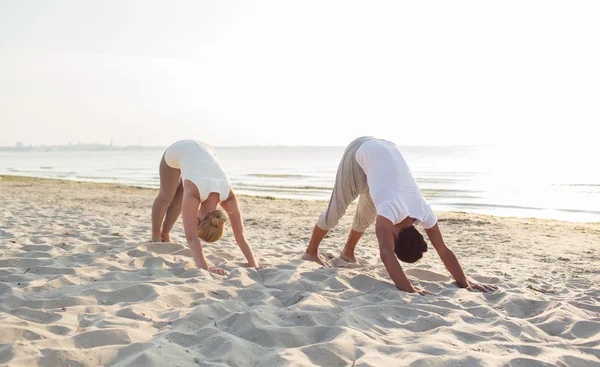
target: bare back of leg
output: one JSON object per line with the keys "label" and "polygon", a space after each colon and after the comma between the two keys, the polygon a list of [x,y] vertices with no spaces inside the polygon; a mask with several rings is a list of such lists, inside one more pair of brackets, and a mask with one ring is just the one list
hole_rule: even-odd
{"label": "bare back of leg", "polygon": [[172,242],[170,234],[172,228],[175,223],[179,217],[182,211],[183,185],[183,183],[180,179],[176,193],[174,197],[168,207],[164,221],[162,226],[161,235],[163,242]]}
{"label": "bare back of leg", "polygon": [[157,242],[162,241],[162,230],[161,226],[168,208],[172,202],[176,195],[181,175],[181,171],[177,169],[168,166],[163,155],[159,166],[160,188],[159,193],[154,202],[152,210],[152,241]]}

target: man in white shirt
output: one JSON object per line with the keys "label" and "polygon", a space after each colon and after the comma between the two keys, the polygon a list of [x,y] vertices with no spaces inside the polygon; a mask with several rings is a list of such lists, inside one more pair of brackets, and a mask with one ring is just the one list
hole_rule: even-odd
{"label": "man in white shirt", "polygon": [[479,290],[485,292],[496,289],[492,286],[479,284],[472,281],[468,281],[455,255],[444,243],[435,215],[417,185],[404,158],[395,143],[371,137],[361,137],[354,140],[346,149],[339,166],[331,199],[327,208],[318,219],[304,257],[305,260],[315,261],[324,265],[318,255],[318,246],[329,230],[335,227],[351,203],[359,196],[359,201],[352,228],[340,258],[350,262],[356,262],[354,251],[356,245],[368,227],[375,223],[381,258],[390,276],[398,288],[407,292],[425,294],[429,291],[414,288],[404,273],[396,257],[405,262],[413,263],[419,260],[427,249],[427,245],[423,237],[414,226],[421,224],[441,259],[460,287]]}

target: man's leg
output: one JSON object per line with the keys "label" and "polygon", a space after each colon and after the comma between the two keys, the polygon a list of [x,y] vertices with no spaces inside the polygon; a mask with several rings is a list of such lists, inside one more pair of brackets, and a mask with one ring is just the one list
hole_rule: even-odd
{"label": "man's leg", "polygon": [[152,242],[161,242],[161,227],[165,214],[175,195],[177,190],[181,174],[180,170],[169,167],[166,163],[163,155],[159,168],[160,186],[160,190],[153,204],[152,211]]}
{"label": "man's leg", "polygon": [[355,253],[354,255],[355,248],[360,239],[368,227],[374,223],[376,219],[376,209],[369,193],[360,195],[358,206],[355,215],[353,225],[344,248],[340,254],[340,258],[349,262],[356,262]]}
{"label": "man's leg", "polygon": [[307,248],[304,256],[304,260],[314,261],[322,265],[325,265],[320,259],[318,255],[318,248],[321,242],[328,232],[330,230],[325,230],[318,227],[318,225],[315,225],[311,237],[309,244]]}
{"label": "man's leg", "polygon": [[338,171],[338,175],[336,178],[336,183],[328,207],[320,216],[313,230],[310,241],[303,259],[307,260],[314,261],[324,266],[318,255],[318,248],[321,242],[328,232],[338,224],[339,220],[345,213],[348,207],[355,199],[359,195],[354,196],[347,188],[348,185],[343,185],[343,177],[344,173]]}
{"label": "man's leg", "polygon": [[364,139],[355,139],[346,149],[340,163],[337,171],[335,184],[330,201],[326,210],[320,216],[314,228],[304,259],[314,261],[323,264],[318,255],[318,248],[321,242],[330,229],[334,228],[345,213],[348,207],[358,196],[360,192],[367,191],[366,177],[363,171],[358,164],[355,157],[356,151],[364,141]]}
{"label": "man's leg", "polygon": [[356,263],[357,261],[354,254],[355,247],[364,233],[365,232],[358,232],[353,229],[351,229],[346,243],[344,248],[339,256],[343,260],[349,262]]}

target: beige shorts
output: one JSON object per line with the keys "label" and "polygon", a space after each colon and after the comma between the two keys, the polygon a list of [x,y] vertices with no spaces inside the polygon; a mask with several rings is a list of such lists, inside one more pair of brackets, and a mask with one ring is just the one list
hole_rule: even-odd
{"label": "beige shorts", "polygon": [[355,214],[352,229],[358,232],[365,232],[367,228],[375,222],[377,213],[373,202],[369,192],[366,175],[356,160],[356,153],[362,144],[373,139],[372,137],[360,137],[351,142],[344,153],[338,168],[336,179],[331,198],[328,207],[320,216],[317,222],[317,226],[322,229],[327,230],[334,228],[345,213],[349,205],[360,196],[357,210]]}

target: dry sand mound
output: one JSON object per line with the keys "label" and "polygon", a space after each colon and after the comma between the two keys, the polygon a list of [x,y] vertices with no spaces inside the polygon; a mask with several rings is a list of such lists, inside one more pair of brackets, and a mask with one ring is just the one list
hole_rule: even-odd
{"label": "dry sand mound", "polygon": [[404,268],[414,282],[436,294],[424,297],[400,292],[392,285],[379,259],[373,233],[368,232],[356,251],[360,264],[350,264],[338,259],[352,216],[326,239],[321,250],[330,268],[299,260],[322,203],[246,198],[242,200],[248,235],[259,259],[270,268],[258,270],[243,267],[244,259],[229,232],[222,241],[204,246],[208,260],[231,272],[225,277],[195,269],[178,223],[174,236],[176,244],[147,243],[152,191],[110,186],[35,180],[0,181],[0,364],[15,366],[134,366],[266,366],[289,365],[365,366],[593,366],[600,365],[600,225],[499,218],[449,213],[439,215],[446,239],[469,274],[478,280],[498,285],[501,290],[485,294],[457,288],[431,248],[422,262]]}

